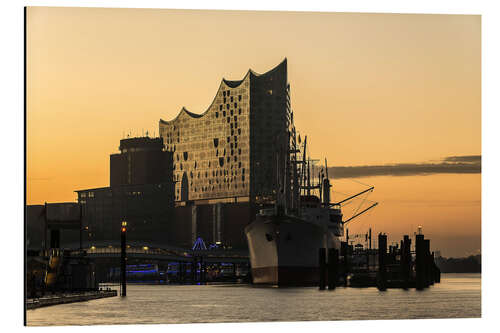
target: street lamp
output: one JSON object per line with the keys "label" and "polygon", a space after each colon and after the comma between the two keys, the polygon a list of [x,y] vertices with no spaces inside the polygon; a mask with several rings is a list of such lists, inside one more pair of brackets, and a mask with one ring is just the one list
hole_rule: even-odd
{"label": "street lamp", "polygon": [[121,296],[126,296],[126,239],[127,223],[126,221],[122,221],[121,226]]}

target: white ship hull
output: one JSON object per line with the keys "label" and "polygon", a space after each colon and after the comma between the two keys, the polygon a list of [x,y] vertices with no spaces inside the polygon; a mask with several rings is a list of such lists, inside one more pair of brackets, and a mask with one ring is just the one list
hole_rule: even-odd
{"label": "white ship hull", "polygon": [[333,239],[327,240],[327,234],[322,226],[304,221],[304,220],[288,216],[263,216],[257,215],[256,220],[245,228],[249,249],[251,267],[253,283],[283,286],[290,285],[317,285],[319,281],[319,248],[327,247],[329,243],[331,247],[337,247],[339,244],[332,244]]}

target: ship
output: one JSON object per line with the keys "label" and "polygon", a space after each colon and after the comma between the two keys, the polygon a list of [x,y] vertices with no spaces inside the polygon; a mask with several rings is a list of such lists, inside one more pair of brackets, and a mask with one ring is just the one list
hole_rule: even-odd
{"label": "ship", "polygon": [[[307,136],[302,146],[297,144],[295,128],[290,132],[290,146],[277,152],[278,185],[274,202],[260,209],[255,218],[244,230],[248,243],[252,280],[252,284],[258,284],[278,286],[308,286],[319,285],[319,248],[334,248],[340,251],[341,247],[341,240],[344,235],[344,227],[348,222],[377,205],[377,202],[344,221],[342,212],[341,205],[364,193],[373,191],[373,186],[334,204],[330,202],[330,180],[328,176],[328,167],[326,159],[324,168],[319,172],[317,178],[311,176],[312,159],[306,158]],[[316,180],[316,185],[311,184],[311,179]]]}

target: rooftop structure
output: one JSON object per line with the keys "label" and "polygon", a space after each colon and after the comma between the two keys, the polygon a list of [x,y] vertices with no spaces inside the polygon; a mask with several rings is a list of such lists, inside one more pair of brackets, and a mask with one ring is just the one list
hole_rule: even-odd
{"label": "rooftop structure", "polygon": [[110,155],[110,186],[126,185],[149,184],[172,182],[172,153],[163,151],[163,143],[161,138],[140,137],[120,139],[119,153]]}

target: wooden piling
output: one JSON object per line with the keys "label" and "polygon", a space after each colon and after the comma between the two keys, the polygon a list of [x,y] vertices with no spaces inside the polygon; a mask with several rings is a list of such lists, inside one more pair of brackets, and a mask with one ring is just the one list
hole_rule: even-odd
{"label": "wooden piling", "polygon": [[319,289],[321,290],[325,290],[325,286],[326,264],[326,249],[324,248],[320,248],[319,251]]}
{"label": "wooden piling", "polygon": [[330,248],[329,250],[328,248],[328,289],[331,290],[335,290],[338,279],[339,254],[338,250],[334,248]]}
{"label": "wooden piling", "polygon": [[434,259],[433,261],[435,269],[435,281],[436,283],[440,283],[440,278],[441,272],[438,266],[436,264]]}
{"label": "wooden piling", "polygon": [[432,283],[433,285],[436,281],[437,282],[436,274],[437,270],[436,264],[434,260],[434,252],[431,252],[430,259],[429,258],[429,263],[431,267],[431,275]]}
{"label": "wooden piling", "polygon": [[405,289],[409,287],[410,274],[411,268],[411,240],[408,235],[404,235],[404,237],[402,241],[400,262],[401,274],[401,278],[403,285]]}
{"label": "wooden piling", "polygon": [[416,290],[422,290],[425,286],[425,262],[424,235],[418,234],[420,235],[416,235]]}
{"label": "wooden piling", "polygon": [[425,287],[428,287],[433,284],[432,270],[432,266],[430,250],[430,240],[426,239],[424,239],[425,267]]}
{"label": "wooden piling", "polygon": [[349,247],[347,242],[341,242],[340,256],[344,257],[343,258],[343,277],[345,287],[347,284],[347,277],[349,270],[350,263],[349,258],[350,253],[349,252]]}
{"label": "wooden piling", "polygon": [[379,269],[377,281],[377,285],[378,289],[382,291],[387,289],[387,277],[386,266],[387,244],[387,235],[381,234],[379,234],[378,239],[379,248],[378,253]]}

